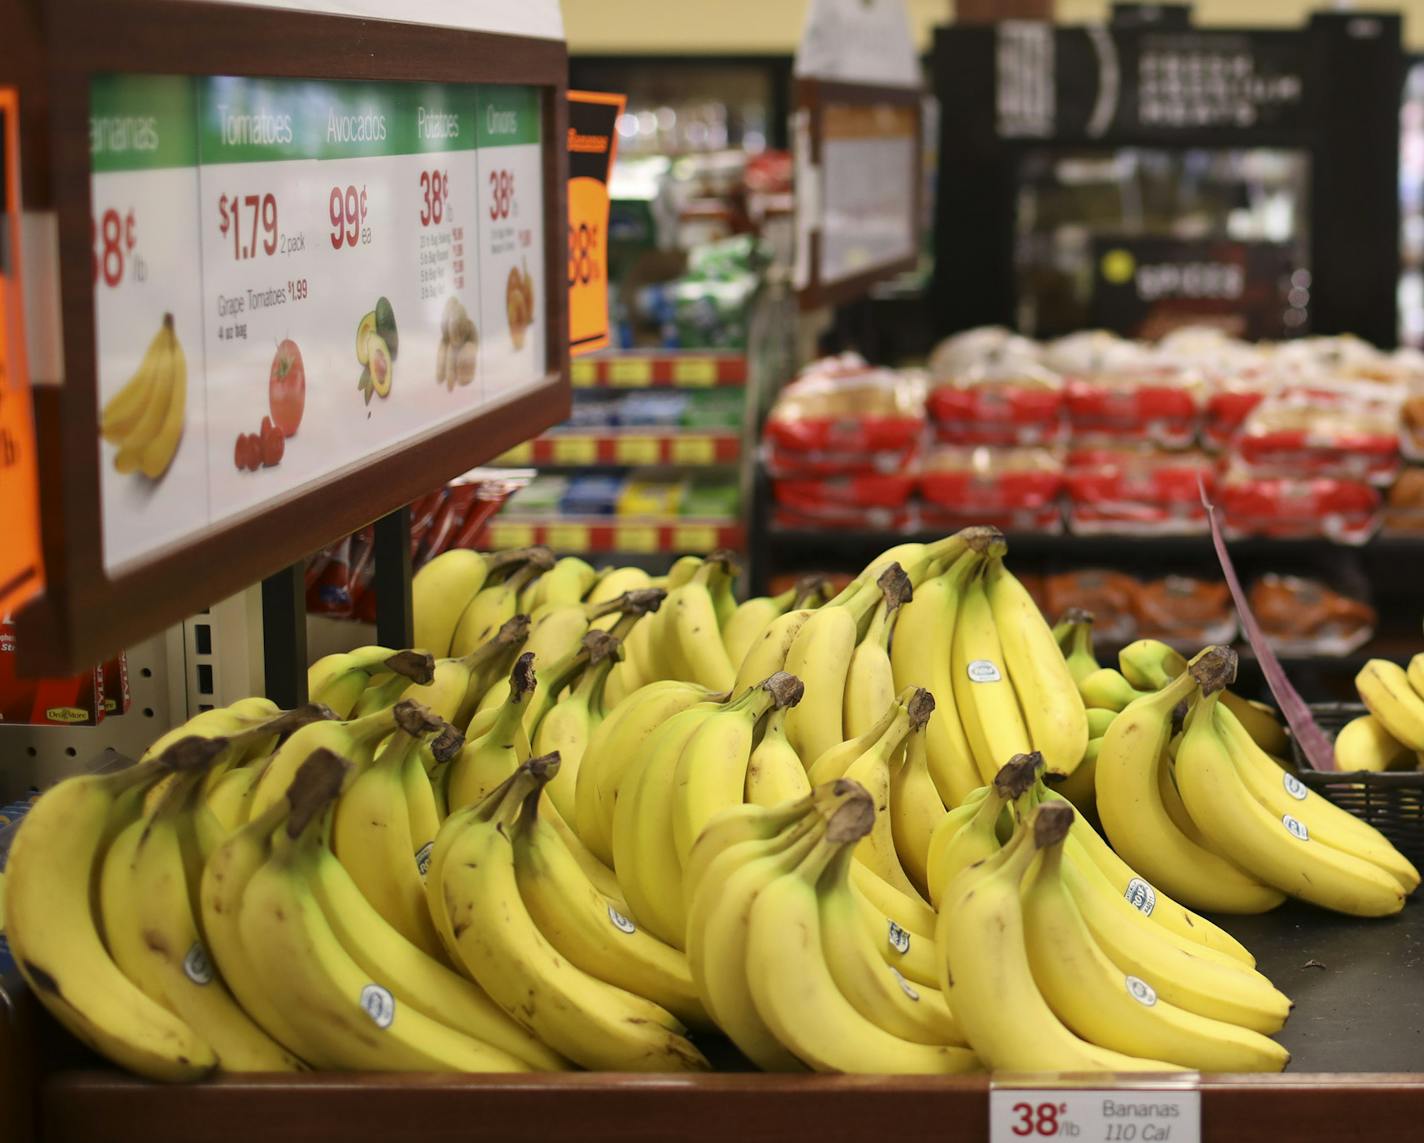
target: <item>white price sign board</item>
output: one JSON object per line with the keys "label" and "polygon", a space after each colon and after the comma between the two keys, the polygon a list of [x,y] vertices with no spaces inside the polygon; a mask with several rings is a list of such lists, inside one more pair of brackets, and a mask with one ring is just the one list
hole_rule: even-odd
{"label": "white price sign board", "polygon": [[1200,1092],[1193,1088],[1166,1086],[1159,1088],[1063,1088],[1001,1087],[996,1084],[990,1092],[990,1143],[1046,1143],[1070,1140],[1074,1143],[1201,1143]]}
{"label": "white price sign board", "polygon": [[172,76],[104,76],[91,85],[91,134],[104,568],[122,571],[336,478],[360,481],[364,467],[546,381],[542,95],[537,88]]}

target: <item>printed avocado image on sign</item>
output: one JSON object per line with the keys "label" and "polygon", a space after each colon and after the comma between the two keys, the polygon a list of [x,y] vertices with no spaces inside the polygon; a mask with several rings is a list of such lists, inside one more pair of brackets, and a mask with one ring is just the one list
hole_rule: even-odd
{"label": "printed avocado image on sign", "polygon": [[238,77],[106,76],[90,89],[105,569],[126,569],[208,529],[238,521],[317,483],[359,473],[367,462],[468,418],[542,381],[546,366],[542,303],[541,93],[532,88],[251,79]]}

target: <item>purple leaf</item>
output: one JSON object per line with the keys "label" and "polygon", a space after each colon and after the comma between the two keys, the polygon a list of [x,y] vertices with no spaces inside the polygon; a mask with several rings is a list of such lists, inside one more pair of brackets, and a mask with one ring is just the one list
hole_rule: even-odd
{"label": "purple leaf", "polygon": [[1207,514],[1214,546],[1225,579],[1232,595],[1243,629],[1260,665],[1271,693],[1282,712],[1297,743],[1312,768],[1318,771],[1334,771],[1338,770],[1331,742],[1314,720],[1307,705],[1289,681],[1280,663],[1249,606],[1246,595],[1236,574],[1211,501],[1199,476],[1198,481],[1201,500]]}

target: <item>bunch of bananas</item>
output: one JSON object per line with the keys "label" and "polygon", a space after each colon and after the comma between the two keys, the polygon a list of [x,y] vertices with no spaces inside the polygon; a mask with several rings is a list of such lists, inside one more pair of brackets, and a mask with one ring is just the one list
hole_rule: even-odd
{"label": "bunch of bananas", "polygon": [[1236,656],[1228,648],[1210,647],[1191,661],[1157,640],[1140,640],[1120,652],[1121,672],[1106,667],[1085,676],[1080,683],[1095,731],[1091,788],[1059,789],[1085,812],[1095,812],[1115,850],[1160,887],[1195,907],[1223,913],[1264,913],[1292,896],[1335,911],[1363,916],[1396,914],[1420,880],[1416,869],[1377,830],[1310,791],[1280,758],[1288,744],[1282,728],[1269,712],[1225,689],[1235,676]]}
{"label": "bunch of bananas", "polygon": [[1341,728],[1334,745],[1337,765],[1340,770],[1380,772],[1424,767],[1424,652],[1411,658],[1406,670],[1390,660],[1370,659],[1355,677],[1357,692],[1368,711]]}
{"label": "bunch of bananas", "polygon": [[[1097,668],[1083,613],[1051,630],[1004,564],[1004,538],[993,528],[970,528],[932,544],[902,544],[873,561],[833,599],[811,578],[780,595],[737,602],[730,554],[683,558],[662,578],[631,567],[601,571],[540,549],[441,555],[415,577],[417,649],[367,647],[321,659],[308,673],[313,705],[287,713],[258,698],[203,713],[163,736],[128,770],[67,780],[44,794],[24,821],[10,856],[5,922],[20,968],[42,1002],[83,1041],[143,1076],[187,1080],[214,1069],[525,1070],[533,1069],[706,1070],[701,1038],[720,1030],[757,1066],[787,1070],[952,1073],[980,1067],[1279,1069],[1286,1056],[1270,1039],[1290,1007],[1235,939],[1187,907],[1268,909],[1288,893],[1361,914],[1394,911],[1419,878],[1371,829],[1294,790],[1271,757],[1285,741],[1275,721],[1225,691],[1230,653],[1211,650],[1191,663],[1156,643],[1124,650],[1121,673]],[[1064,798],[1097,810],[1115,849]],[[1275,823],[1286,812],[1308,838],[1286,837]]]}
{"label": "bunch of bananas", "polygon": [[103,407],[100,419],[100,432],[103,439],[117,447],[113,462],[117,471],[125,474],[138,471],[151,480],[158,480],[166,473],[177,451],[184,430],[187,383],[186,358],[175,333],[172,314],[165,314],[160,329],[151,341],[134,375]]}

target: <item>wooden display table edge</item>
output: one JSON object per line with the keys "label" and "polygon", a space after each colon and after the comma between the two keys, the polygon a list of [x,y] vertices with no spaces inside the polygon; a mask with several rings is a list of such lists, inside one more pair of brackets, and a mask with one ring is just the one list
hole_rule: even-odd
{"label": "wooden display table edge", "polygon": [[[359,1143],[417,1136],[425,1143],[446,1139],[520,1141],[709,1140],[869,1140],[889,1135],[899,1143],[987,1139],[989,1078],[802,1076],[725,1073],[694,1076],[581,1073],[507,1076],[336,1074],[229,1077],[195,1085],[155,1085],[103,1070],[53,1073],[42,1086],[39,1119],[43,1143],[138,1143],[221,1143],[250,1140]],[[1416,1139],[1424,1113],[1424,1074],[1306,1074],[1202,1076],[1202,1143],[1328,1143],[1345,1138]]]}

